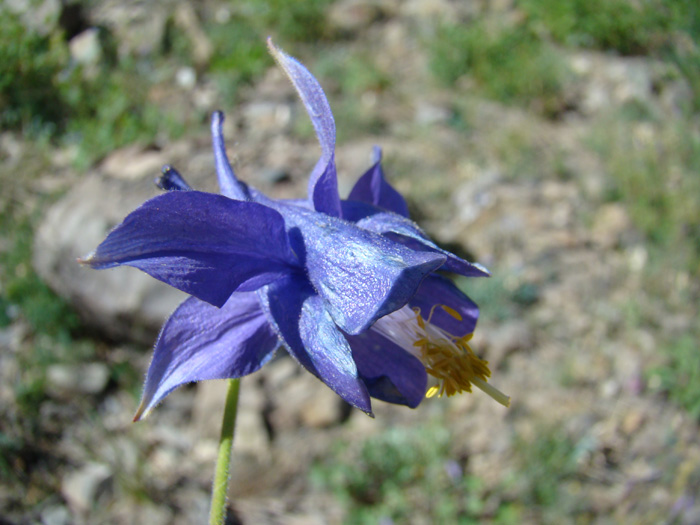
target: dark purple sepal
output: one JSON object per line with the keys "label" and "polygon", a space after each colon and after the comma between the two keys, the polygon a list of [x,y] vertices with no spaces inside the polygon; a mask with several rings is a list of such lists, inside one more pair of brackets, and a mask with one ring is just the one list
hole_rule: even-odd
{"label": "dark purple sepal", "polygon": [[234,293],[221,309],[194,298],[189,298],[180,305],[164,325],[155,346],[153,357],[148,371],[141,402],[135,420],[145,416],[173,390],[183,384],[204,380],[242,377],[256,371],[272,357],[279,343],[277,336],[270,326],[260,306],[257,293]]}
{"label": "dark purple sepal", "polygon": [[371,329],[357,336],[347,336],[361,378],[367,387],[371,397],[391,403],[405,405],[415,409],[425,397],[427,385],[427,375],[424,365],[416,358],[395,344]]}
{"label": "dark purple sepal", "polygon": [[381,149],[375,146],[374,151],[375,160],[373,166],[363,175],[356,182],[347,199],[350,200],[364,202],[398,214],[405,217],[409,217],[408,205],[402,195],[387,182],[381,164]]}

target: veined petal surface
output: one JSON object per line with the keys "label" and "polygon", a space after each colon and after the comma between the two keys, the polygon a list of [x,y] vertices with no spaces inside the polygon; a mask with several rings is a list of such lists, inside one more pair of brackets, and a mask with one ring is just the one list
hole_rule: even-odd
{"label": "veined petal surface", "polygon": [[252,280],[260,285],[278,278],[288,272],[290,267],[299,264],[288,243],[284,220],[278,212],[260,204],[232,200],[222,196],[194,191],[172,191],[149,200],[125,218],[83,263],[99,269],[122,265],[134,266],[162,281],[216,306],[222,306],[231,294],[241,285]]}
{"label": "veined petal surface", "polygon": [[347,221],[287,204],[275,203],[276,208],[284,215],[295,250],[306,268],[308,277],[312,285],[325,302],[328,310],[337,325],[348,334],[356,334],[365,330],[377,319],[403,306],[413,295],[424,277],[444,264],[446,258],[442,254],[425,251],[415,251],[375,233],[362,229]]}
{"label": "veined petal surface", "polygon": [[469,262],[439,247],[429,239],[416,223],[407,218],[395,213],[385,212],[379,212],[358,220],[356,224],[361,228],[381,234],[412,249],[422,251],[430,251],[442,254],[447,258],[441,270],[450,271],[468,277],[487,277],[491,274],[481,265]]}
{"label": "veined petal surface", "polygon": [[135,419],[145,416],[165,397],[174,389],[185,383],[211,379],[224,379],[244,376],[257,370],[271,358],[275,349],[279,346],[279,339],[270,326],[261,308],[257,292],[234,293],[221,309],[191,297],[183,302],[165,323],[155,346],[153,358],[148,371],[141,403]]}

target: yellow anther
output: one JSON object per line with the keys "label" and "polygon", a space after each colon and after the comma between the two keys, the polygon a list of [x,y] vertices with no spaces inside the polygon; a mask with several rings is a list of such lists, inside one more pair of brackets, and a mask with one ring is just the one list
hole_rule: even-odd
{"label": "yellow anther", "polygon": [[463,319],[460,313],[450,307],[445,305],[441,305],[442,309],[451,316],[457,320],[460,321]]}

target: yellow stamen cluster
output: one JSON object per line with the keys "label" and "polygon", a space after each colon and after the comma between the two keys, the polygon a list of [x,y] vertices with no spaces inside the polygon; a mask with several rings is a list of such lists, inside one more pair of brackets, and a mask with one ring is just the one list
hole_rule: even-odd
{"label": "yellow stamen cluster", "polygon": [[473,385],[485,392],[498,402],[505,406],[509,406],[510,398],[491,385],[487,383],[491,373],[487,362],[476,355],[468,343],[472,338],[474,334],[468,334],[462,337],[455,337],[431,324],[431,320],[436,307],[440,307],[447,313],[458,320],[462,320],[461,315],[453,309],[444,305],[435,305],[431,310],[427,320],[422,319],[419,308],[413,310],[418,328],[417,339],[413,344],[420,352],[420,357],[426,368],[427,373],[438,380],[438,384],[429,388],[426,394],[427,398],[434,397],[451,396],[465,391],[471,393]]}
{"label": "yellow stamen cluster", "polygon": [[420,309],[416,308],[412,310],[406,306],[380,319],[371,328],[395,343],[419,359],[425,367],[428,374],[437,380],[437,385],[429,387],[425,397],[450,396],[463,392],[472,392],[472,386],[476,386],[502,405],[509,406],[510,398],[487,382],[491,374],[487,362],[476,355],[469,344],[473,334],[457,337],[447,332],[431,322],[434,312],[438,307],[460,322],[463,318],[457,311],[445,305],[434,305],[426,320],[421,315]]}

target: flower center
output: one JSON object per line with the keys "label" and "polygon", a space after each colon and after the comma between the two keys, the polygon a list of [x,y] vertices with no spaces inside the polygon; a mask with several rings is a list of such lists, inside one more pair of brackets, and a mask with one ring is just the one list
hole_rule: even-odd
{"label": "flower center", "polygon": [[426,397],[447,395],[448,397],[465,391],[472,392],[472,385],[480,389],[504,406],[509,406],[510,398],[487,382],[491,374],[488,363],[476,355],[469,344],[473,334],[457,337],[430,323],[435,309],[440,307],[448,314],[461,322],[462,318],[457,311],[445,305],[433,305],[427,320],[422,317],[419,308],[412,309],[406,306],[376,321],[372,329],[403,348],[408,352],[418,358],[424,365],[428,374],[437,379],[437,384],[430,387],[426,393]]}

